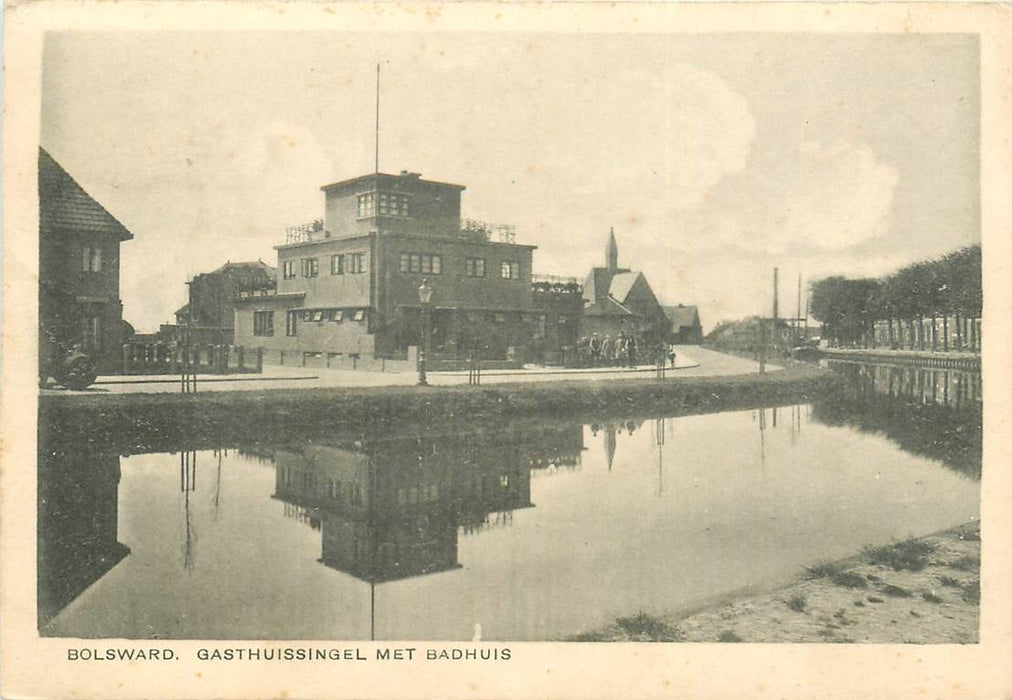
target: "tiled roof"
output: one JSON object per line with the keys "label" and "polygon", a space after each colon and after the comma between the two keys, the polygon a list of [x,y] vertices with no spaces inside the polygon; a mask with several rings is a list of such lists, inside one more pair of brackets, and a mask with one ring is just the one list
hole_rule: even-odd
{"label": "tiled roof", "polygon": [[585,309],[584,316],[624,316],[631,317],[639,315],[625,307],[614,299],[607,297],[600,302],[592,304]]}
{"label": "tiled roof", "polygon": [[700,324],[698,310],[697,306],[688,306],[681,305],[677,306],[667,306],[663,307],[665,313],[672,322],[673,327],[692,327]]}
{"label": "tiled roof", "polygon": [[87,232],[115,234],[122,241],[132,239],[133,235],[114,217],[76,182],[44,149],[39,148],[39,181],[40,229],[44,231]]}
{"label": "tiled roof", "polygon": [[610,296],[621,303],[625,303],[633,286],[642,275],[640,272],[621,272],[612,277],[608,292]]}
{"label": "tiled roof", "polygon": [[209,274],[216,274],[223,273],[229,270],[242,269],[261,269],[272,272],[276,269],[260,260],[256,261],[236,262],[228,261],[224,264]]}

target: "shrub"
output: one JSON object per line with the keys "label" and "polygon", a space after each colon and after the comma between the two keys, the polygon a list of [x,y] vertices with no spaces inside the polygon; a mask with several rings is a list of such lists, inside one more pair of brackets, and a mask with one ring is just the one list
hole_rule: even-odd
{"label": "shrub", "polygon": [[832,578],[838,575],[842,572],[840,565],[830,562],[820,562],[808,567],[805,567],[806,577],[811,579],[828,578]]}
{"label": "shrub", "polygon": [[943,602],[943,599],[937,595],[932,591],[926,591],[922,593],[922,597],[926,602],[938,604]]}
{"label": "shrub", "polygon": [[962,597],[963,601],[972,604],[979,604],[980,600],[980,580],[975,580],[963,586],[963,592]]}
{"label": "shrub", "polygon": [[884,594],[893,597],[898,597],[907,598],[912,597],[912,593],[906,589],[892,584],[886,584],[881,589]]}
{"label": "shrub", "polygon": [[807,601],[804,595],[798,594],[793,594],[786,602],[787,607],[791,610],[798,613],[805,612],[807,605]]}
{"label": "shrub", "polygon": [[939,576],[939,581],[942,586],[954,588],[958,588],[963,587],[959,580],[952,577],[946,576]]}
{"label": "shrub", "polygon": [[887,566],[895,570],[921,571],[926,565],[928,555],[936,551],[937,545],[929,541],[917,540],[913,540],[885,546],[865,548],[864,553],[872,564]]}
{"label": "shrub", "polygon": [[616,619],[616,624],[635,641],[656,641],[660,642],[677,641],[681,640],[681,633],[675,628],[670,627],[663,620],[640,611],[634,616]]}
{"label": "shrub", "polygon": [[963,571],[979,570],[980,564],[980,556],[963,556],[949,563],[950,568]]}
{"label": "shrub", "polygon": [[830,578],[834,584],[848,588],[856,589],[858,588],[862,589],[867,587],[867,580],[862,576],[854,572],[839,572]]}
{"label": "shrub", "polygon": [[742,638],[737,635],[734,631],[730,630],[725,630],[720,633],[718,637],[718,642],[727,643],[740,643],[744,641]]}

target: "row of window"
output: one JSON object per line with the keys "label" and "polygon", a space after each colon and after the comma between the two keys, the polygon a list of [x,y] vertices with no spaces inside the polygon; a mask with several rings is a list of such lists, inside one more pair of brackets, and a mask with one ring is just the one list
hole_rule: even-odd
{"label": "row of window", "polygon": [[409,203],[410,199],[408,195],[402,194],[376,193],[365,193],[358,196],[358,218],[370,217],[377,214],[385,216],[393,216],[408,217],[410,213]]}
{"label": "row of window", "polygon": [[[438,275],[442,273],[442,260],[441,255],[421,253],[401,253],[399,263],[400,272]],[[487,269],[487,261],[483,258],[466,258],[464,270],[466,277],[485,278]],[[500,265],[500,278],[506,280],[521,280],[520,263],[513,261],[503,261]]]}
{"label": "row of window", "polygon": [[[352,321],[361,323],[366,321],[366,309],[334,309],[304,309],[290,310],[286,312],[286,324],[285,335],[291,337],[297,336],[299,322],[314,323],[332,322],[337,323]],[[274,310],[253,311],[253,336],[274,336]]]}
{"label": "row of window", "polygon": [[[441,255],[424,253],[400,253],[399,267],[400,273],[441,275],[443,270]],[[332,254],[330,265],[330,275],[363,274],[367,272],[367,258],[365,253]],[[287,280],[296,278],[296,261],[300,264],[301,277],[314,278],[319,276],[319,258],[304,258],[298,261],[288,260],[282,263],[283,278]],[[483,278],[487,276],[487,261],[483,258],[466,258],[464,272],[467,277]],[[521,280],[520,264],[515,261],[502,261],[499,267],[499,277],[504,280]]]}
{"label": "row of window", "polygon": [[[367,272],[367,258],[364,252],[331,255],[330,263],[330,275],[356,274],[363,274]],[[283,279],[294,279],[296,275],[296,262],[299,262],[302,277],[311,278],[319,276],[319,258],[304,258],[299,261],[293,260],[287,260],[282,263]]]}

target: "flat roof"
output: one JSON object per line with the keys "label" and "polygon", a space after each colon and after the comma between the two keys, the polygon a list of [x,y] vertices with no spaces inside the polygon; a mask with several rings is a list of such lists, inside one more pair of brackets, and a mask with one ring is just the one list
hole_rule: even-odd
{"label": "flat roof", "polygon": [[325,192],[329,190],[350,185],[368,181],[372,179],[380,179],[398,181],[412,182],[412,181],[421,183],[460,190],[466,189],[466,185],[423,179],[416,173],[405,173],[398,175],[383,173],[371,173],[321,186],[321,190]]}

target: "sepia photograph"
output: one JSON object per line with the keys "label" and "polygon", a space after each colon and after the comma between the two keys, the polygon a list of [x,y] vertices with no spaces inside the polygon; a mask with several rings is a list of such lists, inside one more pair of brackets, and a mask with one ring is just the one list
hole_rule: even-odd
{"label": "sepia photograph", "polygon": [[[38,376],[31,404],[34,493],[20,492],[35,513],[22,527],[33,538],[30,635],[78,673],[138,662],[170,675],[174,661],[313,668],[404,662],[438,674],[515,663],[541,642],[574,654],[636,649],[668,655],[703,644],[724,649],[780,645],[967,649],[982,643],[982,545],[995,535],[983,520],[982,478],[1008,465],[985,453],[985,397],[1008,400],[1000,369],[984,368],[985,348],[1006,343],[985,273],[992,250],[985,241],[983,36],[977,31],[694,31],[521,29],[398,30],[404,9],[377,6],[367,31],[329,22],[299,28],[157,27],[50,27],[38,33],[36,133],[18,135],[18,149],[31,155],[38,237],[24,250],[33,255],[31,353],[17,368],[24,385]],[[376,696],[362,685],[305,697]],[[517,696],[486,686],[463,694]]]}

